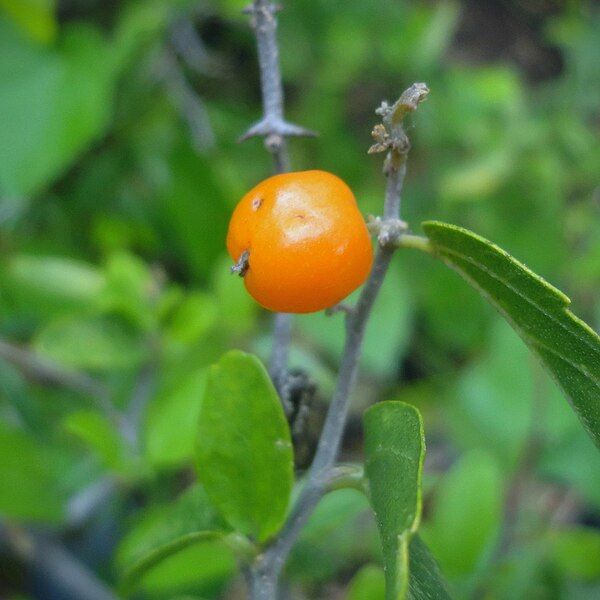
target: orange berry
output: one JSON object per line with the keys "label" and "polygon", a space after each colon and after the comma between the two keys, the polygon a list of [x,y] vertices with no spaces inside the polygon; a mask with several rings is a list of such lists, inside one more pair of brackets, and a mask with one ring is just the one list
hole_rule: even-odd
{"label": "orange berry", "polygon": [[275,175],[261,182],[242,198],[232,215],[227,236],[227,249],[233,260],[237,262],[246,250],[249,256],[244,282],[249,293],[265,308],[279,312],[306,313],[322,310],[338,303],[363,283],[369,274],[373,258],[372,247],[368,231],[351,189],[339,178],[328,172],[312,170]]}

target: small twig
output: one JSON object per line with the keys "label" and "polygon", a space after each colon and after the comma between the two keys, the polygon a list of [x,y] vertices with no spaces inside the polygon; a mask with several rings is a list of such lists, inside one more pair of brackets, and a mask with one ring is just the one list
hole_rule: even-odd
{"label": "small twig", "polygon": [[117,486],[117,482],[115,478],[111,476],[104,476],[84,488],[69,499],[67,506],[67,526],[72,529],[76,529],[84,525],[96,512],[101,506],[105,505],[112,495]]}
{"label": "small twig", "polygon": [[145,364],[141,368],[127,408],[127,412],[124,426],[121,432],[123,436],[132,449],[137,452],[141,452],[140,432],[143,425],[143,420],[147,405],[156,389],[157,367],[158,358],[154,357]]}
{"label": "small twig", "polygon": [[204,153],[214,146],[215,140],[213,131],[207,111],[200,97],[191,86],[181,68],[173,51],[167,47],[164,51],[161,76],[166,86],[167,91],[172,101],[180,111],[188,125],[195,149],[200,153]]}
{"label": "small twig", "polygon": [[215,67],[213,59],[209,54],[202,40],[197,33],[193,23],[187,16],[178,20],[173,24],[171,34],[171,43],[177,54],[184,60],[186,65],[200,75],[210,76],[215,74]]}
{"label": "small twig", "polygon": [[391,244],[398,248],[410,248],[419,250],[430,254],[434,253],[434,249],[429,239],[425,237],[406,233],[407,225],[404,221],[396,219],[385,219],[370,216],[367,223],[367,227],[371,233],[377,236],[379,243],[384,245]]}
{"label": "small twig", "polygon": [[332,468],[323,486],[326,493],[340,489],[352,488],[364,492],[365,490],[364,467],[357,465],[348,464],[346,465],[340,465]]}
{"label": "small twig", "polygon": [[0,339],[0,358],[8,362],[18,369],[24,376],[41,385],[66,388],[85,395],[93,399],[100,410],[118,425],[121,423],[122,415],[116,410],[112,404],[109,391],[104,384],[85,374],[62,366],[51,360]]}
{"label": "small twig", "polygon": [[409,234],[402,234],[396,243],[397,247],[402,248],[410,248],[419,250],[430,254],[434,253],[434,249],[429,239],[425,237]]}
{"label": "small twig", "polygon": [[314,136],[316,133],[297,125],[284,121],[284,111],[283,88],[279,60],[279,51],[276,37],[277,21],[275,14],[278,8],[268,0],[255,0],[245,11],[251,18],[251,23],[256,35],[263,107],[263,118],[257,123],[251,126],[238,140],[242,141],[254,136],[260,136],[265,138],[265,145],[273,157],[275,173],[285,172],[290,170],[286,136]]}
{"label": "small twig", "polygon": [[117,600],[117,596],[101,581],[96,577],[94,573],[74,556],[62,545],[37,532],[16,526],[0,524],[0,539],[38,575],[58,588],[65,597],[77,598],[81,600]]}

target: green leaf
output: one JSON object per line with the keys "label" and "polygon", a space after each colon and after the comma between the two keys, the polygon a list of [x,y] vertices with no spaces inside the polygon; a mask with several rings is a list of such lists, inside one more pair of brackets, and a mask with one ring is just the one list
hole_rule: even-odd
{"label": "green leaf", "polygon": [[111,46],[95,29],[81,24],[66,28],[56,47],[43,47],[25,38],[7,22],[0,19],[0,79],[2,86],[0,97],[0,113],[3,117],[3,126],[0,130],[0,194],[9,198],[27,197],[38,192],[64,171],[80,153],[103,134],[109,122],[116,71],[116,66],[111,57]]}
{"label": "green leaf", "polygon": [[55,481],[50,474],[51,467],[47,453],[23,432],[9,429],[0,424],[0,514],[11,519],[30,521],[59,522],[63,515],[63,506],[61,496]]}
{"label": "green leaf", "polygon": [[79,411],[69,415],[64,422],[65,430],[82,440],[99,458],[107,468],[120,472],[127,472],[131,466],[131,460],[122,438],[115,425],[102,415],[93,411]]}
{"label": "green leaf", "polygon": [[36,349],[42,354],[65,365],[78,368],[100,370],[123,369],[135,367],[142,362],[146,354],[143,342],[116,321],[98,318],[65,318],[53,321],[40,331],[34,342]]}
{"label": "green leaf", "polygon": [[[225,554],[221,549],[225,533],[219,529],[221,524],[202,487],[196,484],[189,489],[174,502],[164,506],[154,507],[145,513],[140,520],[125,537],[119,546],[116,559],[118,568],[121,573],[124,587],[130,589],[152,570],[174,555],[193,545],[206,544],[210,548],[215,548],[219,559],[225,562],[226,572],[232,562],[231,552],[225,548]],[[212,565],[195,564],[194,568],[201,580],[205,568],[209,579],[213,573]]]}
{"label": "green leaf", "polygon": [[182,143],[177,145],[169,155],[169,164],[171,171],[171,177],[164,190],[164,201],[160,203],[161,212],[158,216],[157,228],[165,232],[167,244],[172,247],[179,260],[183,260],[195,277],[206,278],[223,249],[227,223],[230,215],[230,208],[227,203],[222,184],[215,175],[210,160],[199,156],[188,143]]}
{"label": "green leaf", "polygon": [[417,534],[412,537],[409,549],[409,563],[410,575],[409,594],[408,596],[410,600],[450,600],[450,595],[448,591],[447,585],[441,573],[438,565],[434,557],[427,546],[422,540],[420,536]]}
{"label": "green leaf", "polygon": [[57,22],[54,14],[55,6],[54,0],[0,0],[0,9],[2,9],[12,18],[14,22],[34,40],[43,43],[49,43],[54,39],[57,31]]}
{"label": "green leaf", "polygon": [[285,518],[293,482],[293,457],[289,427],[277,394],[264,367],[256,357],[237,351],[233,351],[224,355],[221,360],[210,368],[205,393],[200,410],[197,451],[198,473],[213,503],[232,526],[245,534],[263,541],[278,531]]}
{"label": "green leaf", "polygon": [[425,222],[423,227],[431,242],[435,254],[460,274],[484,296],[510,323],[529,347],[537,354],[566,394],[585,427],[598,446],[600,446],[600,338],[592,329],[574,315],[568,308],[570,301],[567,297],[495,245],[470,231],[452,225],[436,222]]}
{"label": "green leaf", "polygon": [[558,529],[550,532],[548,541],[549,545],[549,552],[556,565],[569,576],[577,579],[588,580],[600,579],[600,533],[595,529],[588,527],[571,527],[573,528]]}
{"label": "green leaf", "polygon": [[197,342],[214,326],[218,318],[219,308],[212,296],[201,292],[190,292],[173,312],[169,321],[167,333],[170,341],[177,345],[184,347]]}
{"label": "green leaf", "polygon": [[197,431],[197,425],[200,406],[206,383],[206,370],[202,369],[186,378],[173,388],[162,391],[152,401],[149,407],[146,423],[146,452],[149,460],[158,467],[176,466],[193,458]]}
{"label": "green leaf", "polygon": [[381,568],[374,565],[366,565],[354,576],[349,585],[347,596],[347,600],[384,600],[385,596],[385,578],[384,573]]}
{"label": "green leaf", "polygon": [[143,578],[148,572],[179,552],[186,549],[191,546],[205,542],[218,542],[223,540],[225,536],[222,532],[216,531],[201,531],[187,534],[175,540],[157,548],[144,557],[128,572],[123,581],[123,589],[128,590],[132,588],[136,582]]}
{"label": "green leaf", "polygon": [[[456,386],[446,386],[450,393],[448,401],[443,405],[444,415],[456,444],[463,449],[484,448],[494,454],[507,468],[511,468],[521,455],[523,446],[531,431],[534,418],[539,424],[539,415],[534,414],[534,379],[537,375],[536,370],[540,371],[539,375],[546,377],[546,372],[542,373],[542,367],[534,363],[529,352],[517,335],[501,318],[495,318],[486,347],[460,374]],[[558,397],[565,410],[569,411],[559,390],[549,381],[548,386]],[[576,423],[581,435],[586,435]]]}
{"label": "green leaf", "polygon": [[121,315],[134,325],[145,330],[150,330],[156,325],[153,304],[158,298],[160,290],[159,284],[153,276],[149,267],[141,260],[135,256],[126,252],[120,251],[112,254],[108,260],[105,269],[105,285],[98,298],[99,307],[105,312],[112,312]]}
{"label": "green leaf", "polygon": [[[468,575],[477,567],[485,552],[496,539],[502,516],[503,485],[500,471],[496,463],[486,451],[472,451],[459,461],[443,479],[437,494],[431,518],[423,532],[423,536],[439,561],[442,568],[448,576],[458,577]],[[474,514],[477,520],[474,527]]]}
{"label": "green leaf", "polygon": [[38,256],[22,254],[10,257],[3,270],[3,283],[6,287],[8,297],[12,298],[19,311],[29,311],[41,316],[69,313],[75,310],[85,310],[93,305],[104,285],[104,278],[98,269],[85,262],[57,256]]}
{"label": "green leaf", "polygon": [[[144,597],[154,598],[171,599],[178,593],[194,592],[194,600],[207,600],[223,597],[227,583],[235,574],[236,568],[236,561],[232,551],[224,540],[207,535],[201,536],[190,544],[183,547],[173,554],[166,556],[159,562],[153,565],[151,569],[140,573],[141,577],[136,583],[135,588],[143,591]],[[130,587],[131,592],[135,589]]]}
{"label": "green leaf", "polygon": [[420,523],[421,511],[421,480],[425,449],[425,443],[422,420],[417,408],[401,402],[389,401],[376,404],[364,412],[365,448],[365,475],[369,485],[371,501],[381,537],[386,577],[386,599],[391,600],[400,600],[407,597],[409,586],[409,544]]}

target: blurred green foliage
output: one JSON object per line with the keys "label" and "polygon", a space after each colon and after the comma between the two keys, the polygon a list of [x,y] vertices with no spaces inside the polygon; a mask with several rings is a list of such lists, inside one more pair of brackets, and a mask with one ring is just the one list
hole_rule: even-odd
{"label": "blurred green foliage", "polygon": [[[110,584],[139,554],[203,526],[213,517],[191,508],[203,492],[190,487],[196,421],[208,366],[233,347],[268,357],[270,320],[229,273],[223,242],[231,209],[247,189],[271,173],[270,159],[259,140],[236,143],[238,137],[261,113],[254,40],[238,0],[142,0],[135,2],[0,0],[0,339],[27,348],[52,364],[92,376],[127,419],[117,426],[98,408],[98,395],[38,380],[27,371],[0,360],[0,513],[7,522],[51,526]],[[572,297],[575,313],[600,328],[600,146],[597,142],[600,93],[600,16],[591,3],[327,1],[289,0],[280,16],[281,57],[289,118],[320,133],[317,139],[290,141],[295,169],[320,168],[339,174],[353,189],[364,214],[380,212],[384,187],[380,159],[366,156],[375,108],[414,81],[426,81],[432,92],[408,131],[413,142],[401,213],[415,231],[422,220],[435,218],[468,227],[499,244]],[[484,590],[489,598],[592,599],[600,595],[600,456],[557,389],[505,323],[456,275],[425,257],[401,251],[383,287],[367,335],[362,375],[343,458],[353,460],[361,454],[358,416],[371,401],[394,398],[415,404],[424,414],[428,453],[425,469],[424,536],[457,598],[468,598]],[[311,598],[325,598],[345,589],[352,599],[381,596],[381,574],[373,564],[381,565],[375,526],[364,498],[351,489],[328,494],[313,516],[291,558],[286,578]],[[233,598],[240,585],[230,550],[216,540],[184,548],[141,581],[146,598]],[[342,317],[317,314],[295,318],[293,368],[306,370],[320,385],[312,411],[323,411],[337,370],[342,342]],[[77,527],[69,521],[70,500],[105,476],[116,482],[116,492]],[[12,557],[0,553],[0,586],[16,594],[29,590]],[[518,507],[507,507],[507,491],[519,490]],[[185,23],[192,23],[196,46],[185,37]],[[509,518],[511,545],[502,545]]]}

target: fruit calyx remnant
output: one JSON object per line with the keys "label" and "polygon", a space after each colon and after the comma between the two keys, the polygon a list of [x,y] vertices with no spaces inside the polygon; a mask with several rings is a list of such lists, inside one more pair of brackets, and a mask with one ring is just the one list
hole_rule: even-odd
{"label": "fruit calyx remnant", "polygon": [[244,250],[234,265],[230,267],[231,273],[236,274],[241,277],[244,277],[249,268],[249,258],[250,254],[249,250]]}

